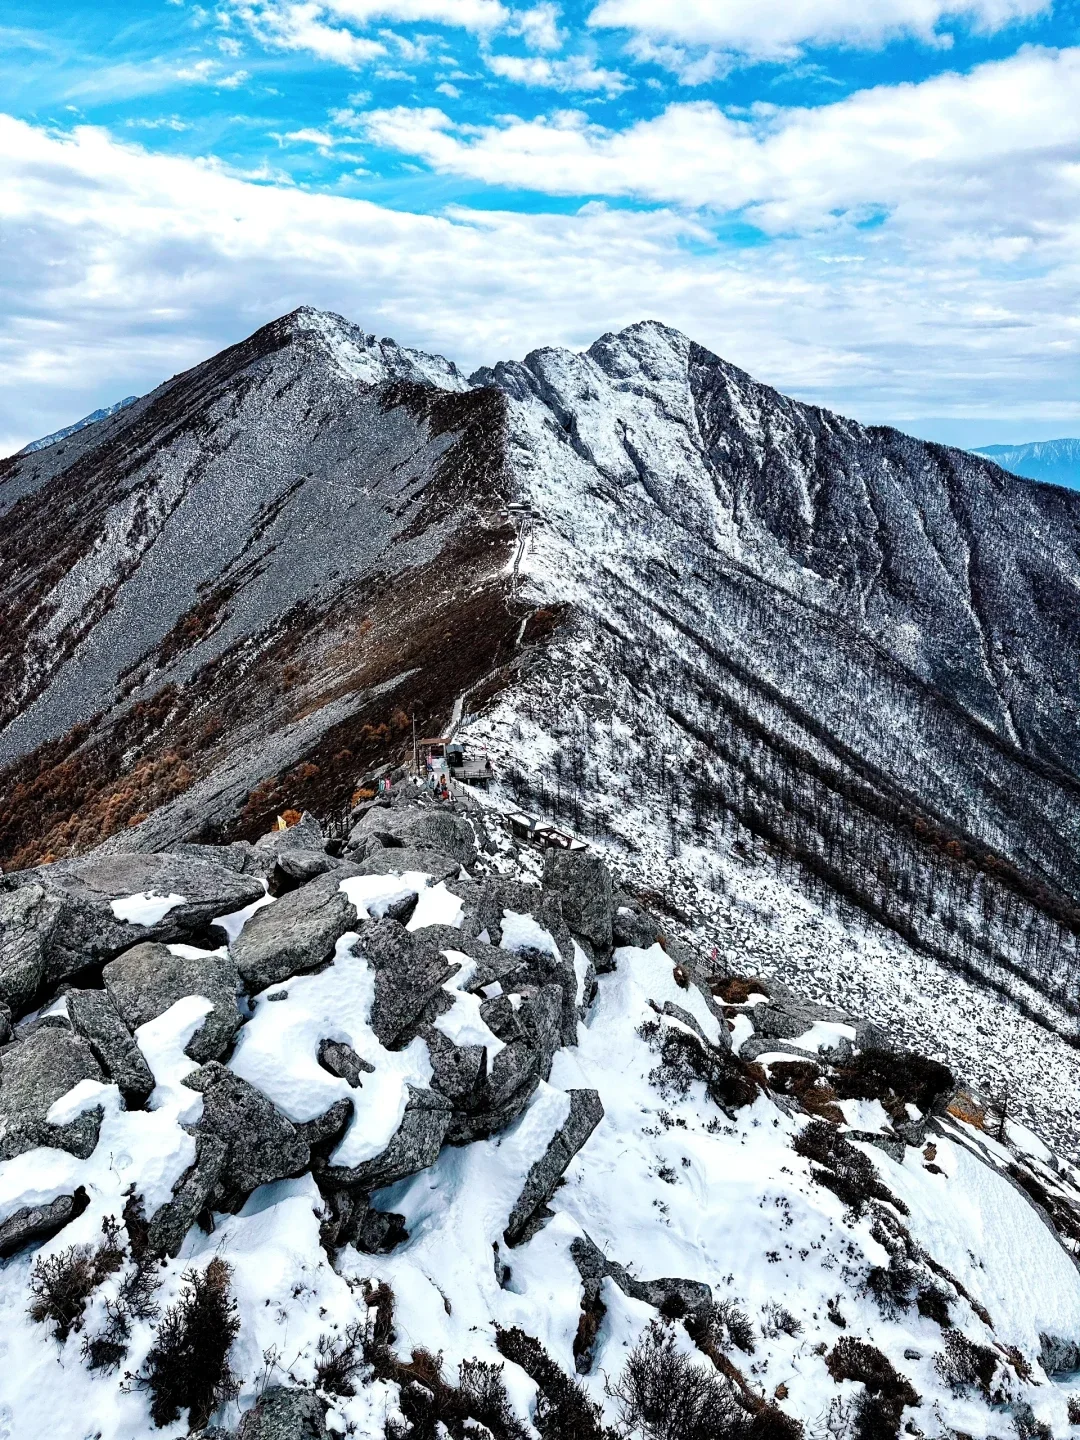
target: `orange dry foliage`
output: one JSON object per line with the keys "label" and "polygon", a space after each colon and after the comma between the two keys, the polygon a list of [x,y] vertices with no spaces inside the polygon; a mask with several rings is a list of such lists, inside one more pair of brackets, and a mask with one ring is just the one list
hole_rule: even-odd
{"label": "orange dry foliage", "polygon": [[985,1130],[986,1122],[986,1111],[967,1091],[960,1091],[951,1102],[947,1108],[948,1113],[955,1118],[980,1130]]}
{"label": "orange dry foliage", "polygon": [[290,828],[298,823],[302,817],[299,811],[290,808],[282,812],[280,819],[284,822],[285,828]]}

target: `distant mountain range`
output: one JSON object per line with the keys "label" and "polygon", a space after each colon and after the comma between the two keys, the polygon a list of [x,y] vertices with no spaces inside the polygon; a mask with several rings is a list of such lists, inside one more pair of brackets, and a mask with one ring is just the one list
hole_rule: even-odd
{"label": "distant mountain range", "polygon": [[129,396],[116,403],[96,410],[70,425],[26,445],[19,453],[25,455],[45,449],[67,438],[71,435],[113,415],[136,402],[138,396]]}
{"label": "distant mountain range", "polygon": [[1080,489],[1080,439],[1067,438],[1016,445],[995,445],[977,449],[973,453],[987,457],[1006,470],[1023,477]]}

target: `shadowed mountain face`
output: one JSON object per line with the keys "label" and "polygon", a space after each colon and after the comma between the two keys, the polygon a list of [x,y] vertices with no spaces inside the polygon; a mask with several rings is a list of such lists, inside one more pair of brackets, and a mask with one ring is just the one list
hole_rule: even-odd
{"label": "shadowed mountain face", "polygon": [[[302,310],[66,441],[0,466],[3,632],[0,642],[0,856],[9,867],[90,845],[123,828],[141,849],[202,833],[248,833],[286,802],[327,811],[344,803],[368,762],[403,750],[412,711],[422,727],[441,725],[466,690],[472,712],[493,695],[559,693],[545,722],[554,743],[613,707],[635,736],[601,771],[585,759],[570,790],[577,813],[616,832],[619,784],[700,833],[734,814],[815,878],[948,958],[993,972],[1013,965],[1071,1004],[1080,888],[1080,682],[1076,670],[1080,495],[1015,479],[987,459],[851,422],[779,395],[675,332],[650,322],[601,339],[584,355],[548,349],[463,379],[448,363],[369,338],[339,318]],[[528,499],[537,515],[516,594],[508,498]],[[642,735],[653,752],[683,755],[677,806],[639,753]],[[986,938],[1004,908],[1028,923],[1028,952]],[[513,781],[526,799],[554,750]],[[934,897],[956,893],[946,925]]]}

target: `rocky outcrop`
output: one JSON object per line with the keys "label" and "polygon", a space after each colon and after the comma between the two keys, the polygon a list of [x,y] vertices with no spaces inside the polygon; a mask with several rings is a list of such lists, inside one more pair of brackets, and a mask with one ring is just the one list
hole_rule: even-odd
{"label": "rocky outcrop", "polygon": [[310,1161],[310,1147],[295,1125],[279,1112],[260,1091],[218,1063],[212,1061],[185,1078],[184,1085],[203,1094],[203,1111],[197,1127],[200,1135],[216,1137],[226,1148],[213,1197],[216,1208],[227,1208],[260,1185],[303,1173]]}
{"label": "rocky outcrop", "polygon": [[544,1154],[531,1168],[521,1193],[511,1212],[504,1235],[507,1244],[513,1246],[530,1237],[546,1217],[540,1215],[562,1175],[603,1118],[604,1109],[596,1090],[576,1089],[569,1091],[570,1109],[567,1118],[553,1136]]}
{"label": "rocky outcrop", "polygon": [[[191,855],[98,853],[0,877],[0,994],[10,984],[20,1009],[42,983],[53,984],[104,963],[141,941],[202,940],[214,919],[246,907],[264,894],[262,880]],[[152,923],[121,919],[114,908],[133,896],[179,897]]]}
{"label": "rocky outcrop", "polygon": [[0,997],[16,1015],[27,1008],[45,979],[51,951],[51,939],[61,913],[61,902],[38,883],[28,883],[12,890],[0,891]]}
{"label": "rocky outcrop", "polygon": [[245,1414],[240,1424],[235,1440],[329,1440],[325,1420],[325,1403],[312,1391],[275,1386],[265,1390],[252,1409]]}
{"label": "rocky outcrop", "polygon": [[562,913],[570,930],[606,954],[612,948],[613,904],[613,890],[610,872],[599,856],[586,851],[549,850],[545,857],[544,882],[559,894],[562,905]]}
{"label": "rocky outcrop", "polygon": [[[334,871],[304,883],[253,915],[232,947],[232,955],[247,990],[254,992],[285,980],[291,975],[307,973],[332,960],[337,940],[355,924],[355,909],[340,891],[338,873]],[[285,855],[303,853],[285,851]]]}
{"label": "rocky outcrop", "polygon": [[195,994],[212,1001],[213,1007],[186,1047],[186,1053],[200,1064],[219,1057],[230,1044],[241,1022],[237,1007],[239,976],[235,963],[227,954],[209,953],[196,956],[176,956],[165,945],[148,943],[135,946],[104,967],[104,985],[113,1004],[131,1032],[162,1014],[179,1000]]}
{"label": "rocky outcrop", "polygon": [[85,1192],[81,1187],[73,1194],[59,1196],[45,1204],[21,1208],[0,1224],[0,1259],[4,1259],[31,1243],[40,1243],[55,1235],[84,1210],[89,1202]]}
{"label": "rocky outcrop", "polygon": [[227,1141],[211,1133],[201,1133],[197,1139],[195,1160],[174,1186],[171,1198],[150,1217],[147,1238],[147,1252],[155,1257],[176,1256],[189,1229],[206,1209],[224,1170],[229,1148]]}
{"label": "rocky outcrop", "polygon": [[67,993],[67,1013],[74,1031],[86,1040],[107,1077],[118,1085],[129,1107],[138,1107],[151,1095],[155,1084],[154,1077],[131,1033],[105,990],[74,990]]}
{"label": "rocky outcrop", "polygon": [[99,1106],[92,1107],[65,1124],[50,1124],[46,1117],[53,1104],[84,1080],[103,1082],[105,1078],[88,1042],[64,1024],[43,1026],[5,1049],[0,1060],[0,1159],[9,1159],[42,1145],[62,1149],[84,1159],[94,1150],[103,1113]]}
{"label": "rocky outcrop", "polygon": [[352,1167],[327,1165],[325,1174],[330,1185],[354,1186],[364,1190],[377,1189],[414,1174],[432,1164],[437,1157],[447,1133],[452,1113],[449,1101],[432,1091],[409,1085],[405,1110],[397,1131],[381,1154]]}
{"label": "rocky outcrop", "polygon": [[362,816],[349,834],[346,853],[365,850],[373,839],[381,847],[432,852],[451,857],[466,868],[475,862],[477,854],[475,833],[465,818],[431,804],[372,809]]}

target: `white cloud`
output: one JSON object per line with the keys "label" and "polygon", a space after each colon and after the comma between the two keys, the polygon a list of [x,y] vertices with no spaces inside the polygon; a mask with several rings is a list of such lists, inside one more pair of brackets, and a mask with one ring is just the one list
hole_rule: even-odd
{"label": "white cloud", "polygon": [[539,50],[552,51],[560,48],[565,37],[558,27],[559,7],[552,3],[541,3],[523,11],[515,11],[508,27],[510,33],[523,36],[530,47]]}
{"label": "white cloud", "polygon": [[953,237],[953,243],[978,245],[1007,236],[1036,249],[1076,222],[1080,148],[1080,48],[1056,52],[1031,49],[963,75],[948,72],[920,84],[877,87],[815,109],[756,105],[749,115],[731,116],[711,102],[672,103],[661,115],[615,131],[593,124],[580,111],[459,130],[443,112],[430,108],[371,111],[364,122],[371,138],[441,170],[498,185],[528,186],[550,194],[615,196],[737,213],[771,234],[825,230],[882,217]]}
{"label": "white cloud", "polygon": [[989,33],[1049,11],[1052,0],[666,0],[600,0],[587,20],[593,27],[629,29],[651,38],[685,44],[714,46],[759,58],[779,58],[811,45],[877,46],[897,37],[908,36],[929,43],[940,43],[945,25],[960,22]]}
{"label": "white cloud", "polygon": [[320,59],[355,68],[387,54],[386,38],[399,50],[415,48],[415,43],[384,31],[381,40],[355,33],[376,21],[437,23],[485,34],[506,24],[510,13],[499,0],[224,0],[232,7],[221,12],[225,24],[234,14],[260,42],[274,48],[308,52]]}
{"label": "white cloud", "polygon": [[733,67],[730,56],[712,48],[701,51],[671,44],[658,44],[645,35],[635,35],[627,45],[627,53],[639,63],[653,63],[674,74],[682,85],[695,86],[713,81],[725,74]]}
{"label": "white cloud", "polygon": [[[454,211],[442,216],[414,215],[361,200],[242,180],[219,165],[145,151],[87,127],[66,136],[0,116],[0,226],[6,238],[0,304],[7,321],[0,342],[0,454],[107,401],[144,389],[303,302],[338,310],[379,333],[451,355],[468,367],[550,343],[585,345],[602,332],[647,316],[660,317],[781,388],[875,419],[932,414],[1079,418],[1080,235],[1075,222],[1078,174],[1059,199],[1058,254],[1048,245],[1028,267],[1007,248],[990,256],[963,230],[905,242],[885,230],[802,241],[785,237],[759,249],[725,250],[701,222],[663,210],[646,213],[594,204],[573,215]],[[1005,211],[1016,203],[1009,191],[998,198]]]}
{"label": "white cloud", "polygon": [[311,0],[256,0],[237,6],[237,14],[260,42],[272,48],[310,53],[321,59],[354,68],[387,54],[385,45],[368,37],[357,36],[352,31],[327,22],[328,7]]}
{"label": "white cloud", "polygon": [[488,53],[483,58],[490,71],[502,78],[528,86],[554,89],[560,91],[603,92],[610,96],[618,95],[630,87],[626,78],[621,72],[596,67],[587,57],[579,56],[558,60],[537,56],[518,57]]}
{"label": "white cloud", "polygon": [[448,82],[444,81],[439,84],[435,87],[437,93],[441,93],[452,99],[459,99],[462,93],[458,87]]}

